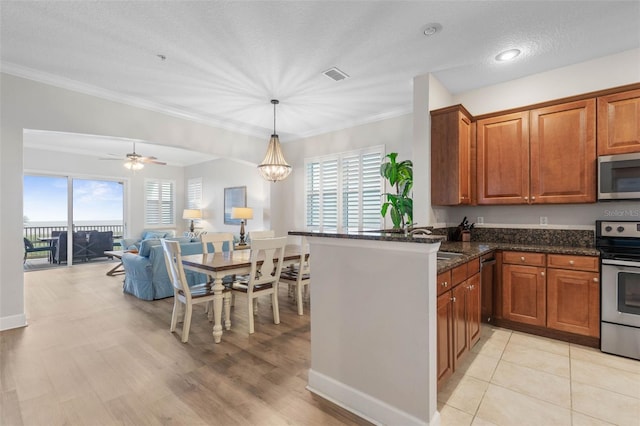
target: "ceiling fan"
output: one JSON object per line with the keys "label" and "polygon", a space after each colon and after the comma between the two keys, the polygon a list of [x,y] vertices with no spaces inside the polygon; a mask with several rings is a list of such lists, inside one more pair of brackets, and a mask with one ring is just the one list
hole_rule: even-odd
{"label": "ceiling fan", "polygon": [[[157,161],[157,158],[153,156],[143,156],[135,152],[135,142],[133,142],[133,153],[127,153],[125,159],[123,166],[128,169],[136,171],[142,169],[144,166],[144,164],[149,164],[166,165],[166,162]],[[104,160],[120,160],[120,158],[101,158]]]}

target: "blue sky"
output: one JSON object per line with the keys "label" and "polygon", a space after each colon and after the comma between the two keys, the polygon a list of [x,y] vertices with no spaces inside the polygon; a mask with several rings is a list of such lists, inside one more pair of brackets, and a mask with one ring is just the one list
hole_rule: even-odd
{"label": "blue sky", "polygon": [[[74,217],[75,221],[108,220],[122,220],[123,214],[123,185],[119,182],[78,179],[73,180]],[[30,222],[57,221],[67,221],[67,177],[30,176],[24,175],[24,205],[23,214],[28,217]]]}

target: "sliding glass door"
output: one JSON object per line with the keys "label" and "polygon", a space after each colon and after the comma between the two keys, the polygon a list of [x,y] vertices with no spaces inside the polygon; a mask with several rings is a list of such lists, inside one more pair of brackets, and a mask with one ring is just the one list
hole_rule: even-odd
{"label": "sliding glass door", "polygon": [[[56,176],[24,175],[24,236],[33,244],[41,247],[49,243],[52,249],[48,259],[49,263],[70,265],[76,262],[85,261],[90,257],[81,251],[88,246],[90,231],[112,232],[115,241],[119,240],[124,233],[124,182],[112,180],[83,178],[68,176]],[[45,257],[41,252],[40,257]]]}

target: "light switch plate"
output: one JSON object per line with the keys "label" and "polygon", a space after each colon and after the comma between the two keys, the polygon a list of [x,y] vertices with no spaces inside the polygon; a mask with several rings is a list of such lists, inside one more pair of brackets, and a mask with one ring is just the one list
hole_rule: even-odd
{"label": "light switch plate", "polygon": [[548,223],[548,217],[544,216],[541,216],[540,219],[540,224],[543,225],[547,225]]}

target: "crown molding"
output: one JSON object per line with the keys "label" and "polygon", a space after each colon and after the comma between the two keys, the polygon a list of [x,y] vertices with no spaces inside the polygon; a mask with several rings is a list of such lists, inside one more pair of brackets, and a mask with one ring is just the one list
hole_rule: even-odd
{"label": "crown molding", "polygon": [[244,127],[239,124],[234,125],[224,121],[182,110],[135,97],[126,95],[96,86],[69,79],[8,62],[1,62],[0,67],[0,72],[27,79],[41,83],[119,103],[160,113],[210,126],[240,133],[254,137],[261,137],[265,135],[263,129]]}
{"label": "crown molding", "polygon": [[[232,124],[227,120],[220,120],[160,104],[136,97],[126,95],[96,86],[8,62],[1,62],[0,67],[0,72],[41,83],[119,103],[160,113],[218,128],[239,133],[258,138],[263,138],[269,131],[259,128],[238,123]],[[301,133],[292,133],[280,132],[281,143],[286,143],[373,123],[413,113],[412,107],[408,107],[386,112],[361,119],[341,122],[334,126],[322,127]]]}

